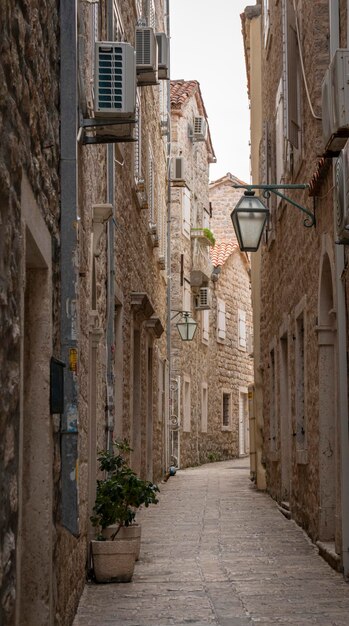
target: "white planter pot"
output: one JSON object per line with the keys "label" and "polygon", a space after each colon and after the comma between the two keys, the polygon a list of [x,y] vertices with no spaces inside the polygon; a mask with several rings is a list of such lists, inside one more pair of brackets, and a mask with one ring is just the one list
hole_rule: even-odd
{"label": "white planter pot", "polygon": [[[120,529],[114,540],[114,541],[123,540],[125,539],[133,542],[134,549],[135,555],[136,560],[138,560],[140,555],[141,535],[141,524],[133,524],[127,527],[123,526]],[[117,525],[111,525],[102,531],[102,536],[107,539],[110,539],[117,529]]]}
{"label": "white planter pot", "polygon": [[135,557],[134,542],[131,540],[107,541],[99,541],[93,540],[91,542],[93,565],[96,580],[103,583],[110,582],[130,582],[132,578],[135,564]]}

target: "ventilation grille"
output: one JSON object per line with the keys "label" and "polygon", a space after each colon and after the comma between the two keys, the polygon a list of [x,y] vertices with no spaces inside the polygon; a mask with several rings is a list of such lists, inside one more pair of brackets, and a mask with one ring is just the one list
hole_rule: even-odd
{"label": "ventilation grille", "polygon": [[122,42],[104,42],[96,42],[95,49],[94,103],[94,112],[96,116],[105,117],[133,117],[135,113],[136,81],[136,72],[134,48],[130,44]]}
{"label": "ventilation grille", "polygon": [[97,70],[98,74],[96,96],[96,109],[102,111],[123,111],[123,79],[124,57],[124,49],[120,46],[106,46],[102,44],[97,44]]}
{"label": "ventilation grille", "polygon": [[137,67],[147,66],[146,67],[152,66],[153,62],[152,58],[151,35],[152,34],[150,29],[142,29],[138,28],[136,31],[136,61]]}
{"label": "ventilation grille", "polygon": [[201,116],[194,117],[193,137],[196,141],[204,141],[206,137],[206,132],[207,128],[205,118]]}
{"label": "ventilation grille", "polygon": [[198,295],[196,301],[196,309],[205,310],[207,310],[211,308],[210,297],[210,292],[209,287],[200,287]]}

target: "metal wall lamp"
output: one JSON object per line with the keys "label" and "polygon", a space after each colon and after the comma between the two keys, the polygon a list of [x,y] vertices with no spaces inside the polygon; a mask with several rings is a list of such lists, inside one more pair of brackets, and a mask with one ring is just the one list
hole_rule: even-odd
{"label": "metal wall lamp", "polygon": [[239,189],[245,189],[244,197],[242,196],[231,214],[231,217],[241,251],[254,251],[258,250],[264,228],[269,216],[269,210],[259,198],[255,196],[255,190],[261,190],[264,198],[268,199],[273,193],[306,214],[303,224],[308,228],[316,225],[315,214],[283,193],[279,190],[292,189],[306,189],[310,186],[307,184],[290,184],[280,185],[272,184],[250,185],[238,185],[234,184],[232,188]]}
{"label": "metal wall lamp", "polygon": [[182,316],[180,320],[176,325],[181,338],[184,341],[189,341],[193,340],[197,327],[197,322],[191,317],[191,313],[187,311],[176,311],[174,316],[171,317],[171,321],[177,317],[181,315]]}

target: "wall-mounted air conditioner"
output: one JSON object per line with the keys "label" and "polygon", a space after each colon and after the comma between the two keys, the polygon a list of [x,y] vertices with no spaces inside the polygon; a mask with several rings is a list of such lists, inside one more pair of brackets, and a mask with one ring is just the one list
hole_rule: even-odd
{"label": "wall-mounted air conditioner", "polygon": [[336,231],[339,242],[348,243],[349,237],[349,148],[348,143],[340,153],[336,163],[335,174],[335,193],[336,215]]}
{"label": "wall-mounted air conditioner", "polygon": [[205,118],[202,116],[196,116],[195,118],[194,116],[193,135],[193,140],[196,141],[205,141],[207,132],[207,126]]}
{"label": "wall-mounted air conditioner", "polygon": [[96,117],[107,117],[111,118],[118,117],[133,117],[135,113],[136,93],[136,72],[135,53],[134,49],[130,44],[117,42],[96,42],[95,51],[95,70],[94,93],[94,113]]}
{"label": "wall-mounted air conditioner", "polygon": [[349,134],[349,84],[348,80],[349,72],[349,49],[338,49],[335,54],[327,71],[326,72],[322,86],[322,116],[323,138],[325,149],[325,153],[331,156],[336,156],[345,145]]}
{"label": "wall-mounted air conditioner", "polygon": [[209,287],[200,287],[198,294],[196,297],[195,302],[195,308],[198,310],[207,310],[211,309],[211,296]]}
{"label": "wall-mounted air conditioner", "polygon": [[169,55],[169,39],[165,33],[156,33],[156,37],[158,48],[158,79],[165,80],[169,79],[168,59]]}
{"label": "wall-mounted air conditioner", "polygon": [[171,180],[174,182],[184,182],[185,180],[185,161],[183,157],[172,157],[171,162]]}
{"label": "wall-mounted air conditioner", "polygon": [[157,84],[158,80],[158,67],[157,44],[156,38],[153,28],[142,26],[137,26],[135,34],[136,50],[136,61],[137,83],[140,86]]}

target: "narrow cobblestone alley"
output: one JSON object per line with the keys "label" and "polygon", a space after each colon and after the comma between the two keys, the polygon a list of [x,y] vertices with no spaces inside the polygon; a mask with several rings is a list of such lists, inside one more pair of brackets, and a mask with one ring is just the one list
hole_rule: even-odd
{"label": "narrow cobblestone alley", "polygon": [[268,495],[256,491],[249,481],[248,459],[241,459],[180,471],[161,487],[160,504],[142,512],[142,544],[141,557],[136,566],[133,582],[128,584],[86,585],[73,626],[144,626],[191,625],[243,626],[251,624],[278,624],[338,626],[349,626],[349,586],[344,581],[341,575],[332,570],[320,556],[305,534],[295,523],[284,518]]}

